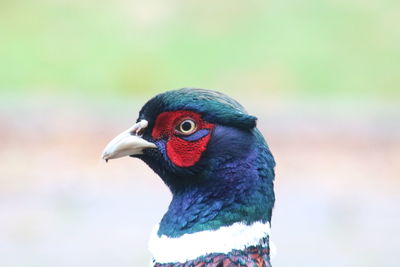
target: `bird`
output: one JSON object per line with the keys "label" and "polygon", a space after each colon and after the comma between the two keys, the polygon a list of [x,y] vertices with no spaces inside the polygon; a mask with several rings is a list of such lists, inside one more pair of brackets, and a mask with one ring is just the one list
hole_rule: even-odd
{"label": "bird", "polygon": [[271,220],[275,199],[274,187],[275,171],[275,160],[263,136],[256,126],[257,117],[251,115],[236,100],[218,91],[195,88],[182,88],[159,93],[144,104],[134,125],[111,140],[103,151],[102,158],[106,161],[127,156],[139,159],[149,166],[162,180],[172,193],[172,198],[167,211],[151,233],[148,247],[152,255],[151,266],[158,267],[223,267],[246,266],[271,267],[270,252]]}

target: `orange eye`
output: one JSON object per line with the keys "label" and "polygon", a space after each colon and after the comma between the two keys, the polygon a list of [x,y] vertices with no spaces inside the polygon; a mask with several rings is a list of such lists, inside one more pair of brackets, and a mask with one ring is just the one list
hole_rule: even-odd
{"label": "orange eye", "polygon": [[177,126],[176,130],[181,134],[185,135],[189,135],[195,132],[197,128],[195,121],[194,121],[190,119],[187,119],[183,121],[178,125]]}

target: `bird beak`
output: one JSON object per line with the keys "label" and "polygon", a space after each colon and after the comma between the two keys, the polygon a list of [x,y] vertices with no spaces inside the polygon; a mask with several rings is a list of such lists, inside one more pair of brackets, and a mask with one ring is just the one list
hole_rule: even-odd
{"label": "bird beak", "polygon": [[142,131],[144,129],[148,126],[148,122],[146,120],[142,120],[135,124],[130,128],[117,136],[108,143],[104,150],[102,154],[102,158],[106,161],[110,159],[114,159],[126,156],[143,154],[143,149],[148,148],[156,148],[155,144],[147,141],[139,135]]}

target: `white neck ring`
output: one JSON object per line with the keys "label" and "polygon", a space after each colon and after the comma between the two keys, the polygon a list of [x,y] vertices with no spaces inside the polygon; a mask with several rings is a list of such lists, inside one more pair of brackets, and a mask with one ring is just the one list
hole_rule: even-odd
{"label": "white neck ring", "polygon": [[261,244],[262,239],[271,235],[271,231],[269,222],[264,223],[260,222],[255,222],[249,226],[244,223],[239,222],[228,226],[221,227],[216,230],[203,231],[189,234],[185,234],[177,238],[173,238],[162,235],[160,238],[157,234],[160,225],[155,226],[152,231],[149,243],[149,249],[153,256],[154,261],[158,263],[185,262],[189,260],[193,260],[201,256],[213,253],[221,253],[226,254],[234,250],[242,250],[250,246],[255,246]]}

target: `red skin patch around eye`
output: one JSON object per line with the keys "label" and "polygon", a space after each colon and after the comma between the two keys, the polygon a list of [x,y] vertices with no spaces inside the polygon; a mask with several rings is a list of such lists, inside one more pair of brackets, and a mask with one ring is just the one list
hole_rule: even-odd
{"label": "red skin patch around eye", "polygon": [[[167,155],[172,162],[177,166],[182,167],[189,167],[195,165],[200,159],[202,154],[206,149],[211,136],[211,131],[215,125],[204,121],[198,113],[191,111],[182,111],[170,111],[159,114],[153,127],[152,134],[153,139],[158,140],[163,138],[167,138],[166,149]],[[176,127],[184,120],[189,118],[195,121],[197,126],[196,132],[202,129],[209,129],[209,133],[198,140],[192,141],[183,140],[176,131]]]}

